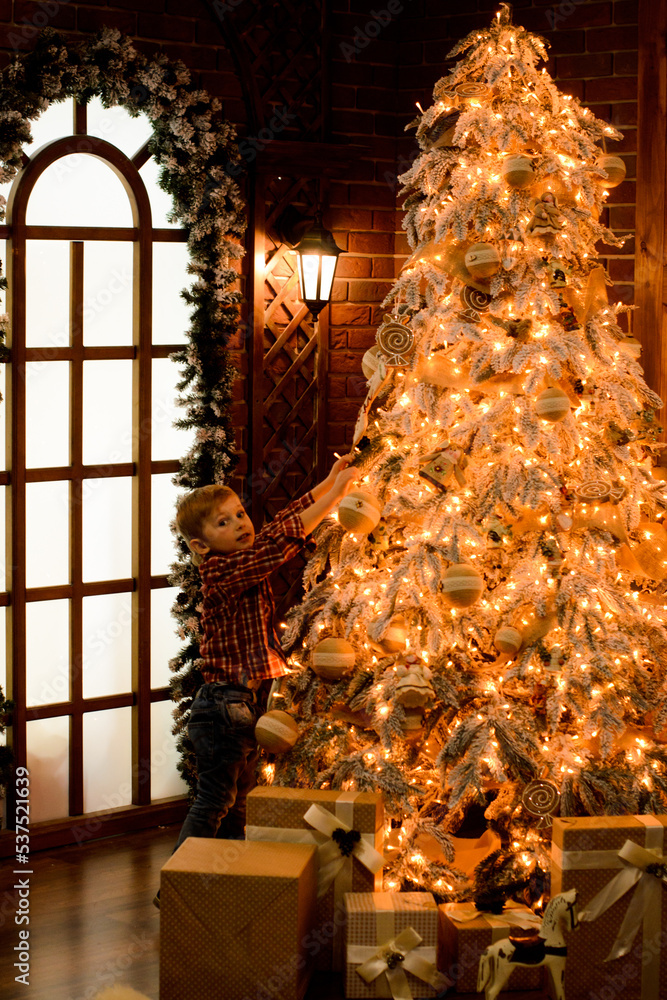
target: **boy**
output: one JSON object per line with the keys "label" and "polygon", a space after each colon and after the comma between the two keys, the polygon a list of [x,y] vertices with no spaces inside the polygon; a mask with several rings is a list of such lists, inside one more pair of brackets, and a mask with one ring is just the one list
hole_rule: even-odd
{"label": "boy", "polygon": [[197,759],[198,784],[196,798],[185,819],[175,848],[189,836],[243,839],[246,795],[255,783],[254,775],[258,754],[253,728],[265,708],[266,689],[271,681],[290,673],[272,622],[274,607],[268,576],[302,549],[307,536],[352,488],[358,474],[343,457],[334,464],[327,478],[303,498],[294,500],[257,534],[237,495],[226,486],[210,486],[195,490],[182,500],[177,511],[177,528],[186,540],[201,573],[203,602],[201,654],[204,662],[201,671],[205,682],[193,700],[188,729]]}

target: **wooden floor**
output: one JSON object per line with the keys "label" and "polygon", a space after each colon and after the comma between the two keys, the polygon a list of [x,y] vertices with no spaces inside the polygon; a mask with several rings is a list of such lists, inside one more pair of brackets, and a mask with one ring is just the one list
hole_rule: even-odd
{"label": "wooden floor", "polygon": [[[151,905],[162,866],[168,858],[178,833],[178,827],[169,827],[33,854],[29,868],[33,873],[14,875],[11,860],[6,861],[0,874],[0,994],[3,1000],[92,1000],[104,987],[125,984],[154,1000],[158,1000],[159,936],[160,913]],[[20,894],[12,887],[20,880],[29,880],[29,937],[30,963],[29,986],[15,981],[19,931],[28,925],[15,923]],[[340,976],[329,973],[314,976],[306,1000],[340,1000],[343,996]],[[512,994],[510,1000],[540,1000],[540,993]],[[197,948],[194,942],[189,950],[184,946],[184,962],[188,962]],[[226,1000],[212,992],[210,1000]]]}

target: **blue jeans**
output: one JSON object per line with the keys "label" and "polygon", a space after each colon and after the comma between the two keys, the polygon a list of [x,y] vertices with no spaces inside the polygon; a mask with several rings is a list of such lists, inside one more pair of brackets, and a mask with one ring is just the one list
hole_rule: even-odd
{"label": "blue jeans", "polygon": [[241,685],[209,683],[199,689],[193,702],[188,727],[188,733],[195,751],[198,779],[196,797],[184,821],[175,849],[188,837],[200,837],[234,839],[244,839],[246,802],[247,794],[255,785],[255,769],[259,753],[253,730],[261,712],[255,692]]}

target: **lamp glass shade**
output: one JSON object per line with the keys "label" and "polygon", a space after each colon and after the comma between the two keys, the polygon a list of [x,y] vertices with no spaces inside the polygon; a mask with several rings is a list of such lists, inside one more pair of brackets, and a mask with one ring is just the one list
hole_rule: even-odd
{"label": "lamp glass shade", "polygon": [[318,217],[312,228],[305,234],[296,248],[298,272],[301,298],[308,306],[315,318],[330,299],[338,256],[343,251],[336,244],[332,234],[322,226],[321,221]]}

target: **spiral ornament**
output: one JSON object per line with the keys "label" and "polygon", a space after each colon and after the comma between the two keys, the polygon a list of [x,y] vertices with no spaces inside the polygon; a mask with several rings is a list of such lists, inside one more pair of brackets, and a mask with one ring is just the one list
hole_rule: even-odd
{"label": "spiral ornament", "polygon": [[391,367],[401,367],[407,365],[410,356],[414,348],[414,336],[412,332],[405,324],[389,318],[379,328],[376,335],[376,340],[379,350],[385,355],[387,364]]}
{"label": "spiral ornament", "polygon": [[469,285],[465,285],[461,291],[460,296],[461,302],[465,310],[476,314],[479,319],[479,314],[488,310],[492,300],[492,296]]}
{"label": "spiral ornament", "polygon": [[534,779],[524,788],[522,796],[522,803],[527,812],[531,815],[539,817],[538,828],[547,827],[552,825],[549,819],[557,810],[560,802],[560,793],[557,785],[553,781],[545,779]]}
{"label": "spiral ornament", "polygon": [[491,89],[486,85],[480,82],[467,82],[458,84],[453,89],[453,93],[464,103],[469,103],[481,101],[489,99],[492,95]]}
{"label": "spiral ornament", "polygon": [[575,491],[575,495],[578,500],[585,503],[594,502],[604,502],[610,499],[612,491],[612,487],[603,480],[587,480],[580,485]]}

